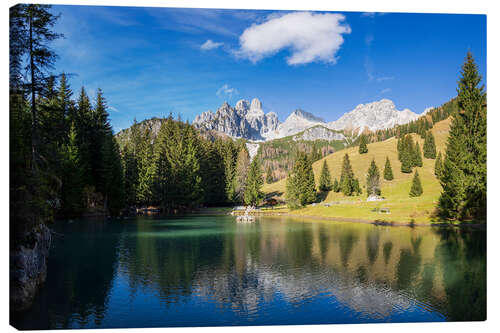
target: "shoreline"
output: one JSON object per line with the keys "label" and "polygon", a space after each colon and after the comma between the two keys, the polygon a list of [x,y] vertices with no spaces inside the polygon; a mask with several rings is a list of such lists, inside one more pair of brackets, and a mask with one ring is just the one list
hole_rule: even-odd
{"label": "shoreline", "polygon": [[[343,217],[304,215],[285,212],[252,212],[248,215],[252,215],[256,217],[280,217],[303,218],[317,220],[336,222],[352,223],[369,224],[377,226],[413,227],[470,227],[486,229],[486,223],[475,223],[459,222],[455,223],[439,222],[422,223],[412,222],[400,222],[394,221],[374,220],[357,218]],[[221,213],[212,215],[222,215],[222,211]],[[236,214],[233,216],[237,216],[241,214]]]}

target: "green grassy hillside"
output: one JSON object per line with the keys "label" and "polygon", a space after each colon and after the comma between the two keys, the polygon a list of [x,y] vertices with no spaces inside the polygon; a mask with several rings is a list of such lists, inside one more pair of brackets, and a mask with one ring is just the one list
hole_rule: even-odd
{"label": "green grassy hillside", "polygon": [[[340,178],[342,160],[345,153],[349,154],[354,173],[363,187],[363,194],[359,196],[347,197],[340,193],[329,192],[323,203],[337,203],[327,207],[320,204],[293,211],[293,214],[330,217],[356,218],[366,220],[382,220],[382,221],[427,223],[433,220],[433,214],[442,188],[434,174],[434,159],[423,159],[423,167],[418,168],[424,192],[422,196],[415,198],[410,198],[408,194],[411,186],[413,174],[406,174],[401,172],[401,164],[397,157],[397,139],[393,137],[385,141],[368,144],[369,153],[360,155],[357,146],[338,151],[314,163],[313,168],[317,186],[323,160],[327,162],[332,178]],[[382,196],[387,200],[377,202],[366,202],[366,174],[370,163],[373,157],[380,171]],[[435,137],[437,150],[444,153],[451,119],[449,118],[435,124],[431,131]],[[267,195],[274,195],[283,198],[286,186],[286,178],[274,183],[265,185],[263,189]],[[394,180],[390,181],[383,180],[383,171],[387,155],[390,160],[394,175]],[[390,214],[382,214],[371,210],[378,208],[390,208]],[[412,134],[414,139],[423,147],[423,139],[418,135]]]}

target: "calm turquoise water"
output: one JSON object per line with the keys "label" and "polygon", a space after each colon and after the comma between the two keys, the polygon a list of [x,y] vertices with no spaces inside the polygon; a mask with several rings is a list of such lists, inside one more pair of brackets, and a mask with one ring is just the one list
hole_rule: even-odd
{"label": "calm turquoise water", "polygon": [[173,218],[142,218],[119,221],[78,220],[71,223],[63,220],[54,225],[55,237],[48,265],[47,280],[29,311],[11,316],[11,324],[20,329],[89,328],[296,324],[485,320],[486,313],[486,232],[476,230],[447,230],[431,228],[385,227],[361,224],[335,223],[290,219],[262,218],[251,224],[239,224],[227,216]]}

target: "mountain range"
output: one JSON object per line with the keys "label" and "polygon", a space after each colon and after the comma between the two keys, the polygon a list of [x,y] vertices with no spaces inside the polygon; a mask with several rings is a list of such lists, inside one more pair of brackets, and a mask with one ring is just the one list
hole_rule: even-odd
{"label": "mountain range", "polygon": [[384,129],[411,122],[421,116],[408,109],[398,111],[391,100],[385,99],[365,104],[360,104],[353,110],[344,114],[336,121],[328,122],[310,113],[300,109],[293,111],[282,124],[274,112],[264,113],[260,99],[254,98],[250,103],[246,100],[239,100],[233,108],[226,101],[216,112],[208,111],[203,113],[194,118],[193,125],[198,128],[217,131],[228,135],[234,138],[243,138],[254,141],[266,141],[291,136],[296,140],[302,140],[311,141],[319,139],[326,140],[343,140],[343,133],[346,129],[358,134],[366,130],[373,131]]}

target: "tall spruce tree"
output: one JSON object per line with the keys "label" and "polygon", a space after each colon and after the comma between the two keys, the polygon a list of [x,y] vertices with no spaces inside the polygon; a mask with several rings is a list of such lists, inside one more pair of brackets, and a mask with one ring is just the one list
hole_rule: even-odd
{"label": "tall spruce tree", "polygon": [[377,196],[381,194],[380,181],[380,175],[379,170],[376,164],[374,159],[373,158],[367,173],[366,186],[367,194],[368,196],[373,195],[377,195]]}
{"label": "tall spruce tree", "polygon": [[63,36],[54,32],[52,29],[59,17],[54,15],[49,11],[51,5],[31,4],[17,6],[21,6],[20,14],[24,21],[25,45],[26,49],[25,53],[27,56],[25,69],[29,76],[30,80],[27,87],[31,97],[32,131],[32,147],[33,161],[32,165],[36,170],[38,163],[39,157],[38,147],[39,143],[38,122],[37,96],[43,92],[47,81],[50,76],[47,71],[53,68],[57,55],[50,47],[51,42]]}
{"label": "tall spruce tree", "polygon": [[422,195],[423,191],[420,179],[418,172],[418,170],[416,170],[412,181],[412,185],[409,194],[410,197],[417,197]]}
{"label": "tall spruce tree", "polygon": [[439,179],[441,178],[443,167],[443,162],[441,152],[439,152],[436,159],[434,168],[434,172],[435,176]]}
{"label": "tall spruce tree", "polygon": [[103,145],[101,149],[102,153],[102,164],[103,166],[101,170],[103,178],[102,191],[104,198],[104,206],[111,216],[118,216],[124,205],[123,171],[120,158],[119,148],[115,138],[109,132],[104,139]]}
{"label": "tall spruce tree", "polygon": [[245,146],[242,146],[239,151],[236,164],[236,174],[235,178],[236,184],[236,195],[239,201],[240,202],[244,202],[244,196],[246,189],[247,183],[246,185],[248,171],[250,164],[250,159],[249,154]]}
{"label": "tall spruce tree", "polygon": [[368,142],[367,136],[365,134],[361,134],[360,139],[359,150],[359,154],[363,154],[368,153],[367,140]]}
{"label": "tall spruce tree", "polygon": [[63,152],[63,165],[61,179],[61,197],[62,201],[61,206],[61,214],[67,217],[74,217],[79,215],[84,211],[83,192],[83,170],[80,164],[80,159],[76,136],[76,130],[74,124],[70,128],[68,141]]}
{"label": "tall spruce tree", "polygon": [[264,197],[264,193],[260,190],[263,184],[263,178],[260,164],[258,159],[254,158],[249,168],[246,184],[247,184],[244,195],[245,204],[255,206],[259,204]]}
{"label": "tall spruce tree", "polygon": [[458,93],[457,97],[459,112],[453,114],[445,155],[442,173],[440,178],[443,189],[439,202],[439,207],[443,216],[456,219],[471,218],[486,218],[486,119],[487,108],[486,103],[486,95],[475,63],[472,55],[469,51],[461,70],[461,75],[458,85]]}
{"label": "tall spruce tree", "polygon": [[337,178],[335,178],[333,183],[332,190],[337,193],[340,192],[340,186],[338,181]]}
{"label": "tall spruce tree", "polygon": [[266,183],[270,184],[274,181],[272,173],[271,166],[269,165],[266,171]]}
{"label": "tall spruce tree", "polygon": [[314,175],[312,168],[312,163],[306,154],[299,152],[291,172],[287,180],[286,191],[286,195],[287,205],[292,209],[301,207],[313,202],[316,200],[316,193]]}
{"label": "tall spruce tree", "polygon": [[326,192],[331,190],[332,189],[332,185],[331,178],[328,166],[325,159],[323,163],[320,175],[319,184],[319,190],[323,192]]}
{"label": "tall spruce tree", "polygon": [[340,180],[340,188],[344,195],[349,196],[353,195],[355,191],[354,184],[354,176],[351,164],[350,163],[349,157],[347,153],[344,156],[341,173]]}
{"label": "tall spruce tree", "polygon": [[389,158],[387,157],[386,156],[386,161],[384,171],[384,179],[390,181],[394,179],[394,177],[392,169]]}
{"label": "tall spruce tree", "polygon": [[436,149],[435,140],[433,135],[431,131],[427,131],[425,137],[423,149],[424,151],[424,157],[428,159],[435,159],[436,157]]}
{"label": "tall spruce tree", "polygon": [[415,147],[414,154],[414,166],[418,167],[422,167],[423,165],[422,155],[420,147],[418,142],[417,142]]}

